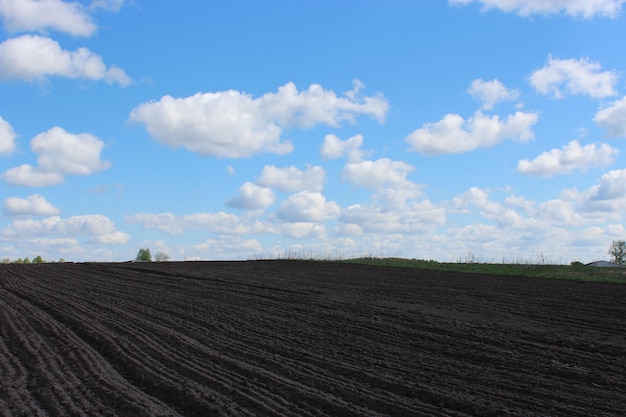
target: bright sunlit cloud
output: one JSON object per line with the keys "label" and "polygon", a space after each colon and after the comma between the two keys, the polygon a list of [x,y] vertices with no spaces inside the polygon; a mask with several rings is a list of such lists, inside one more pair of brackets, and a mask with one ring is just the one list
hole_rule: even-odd
{"label": "bright sunlit cloud", "polygon": [[372,116],[382,123],[389,106],[383,96],[360,97],[356,90],[342,97],[315,84],[299,93],[293,83],[287,83],[275,93],[268,93],[256,99],[249,94],[232,90],[213,93],[199,93],[186,98],[163,97],[159,100],[141,104],[131,111],[130,120],[144,125],[149,134],[157,141],[173,148],[183,147],[203,155],[227,158],[242,158],[265,152],[279,154],[285,154],[294,151],[293,145],[281,137],[284,129],[292,127],[309,128],[319,124],[338,126],[345,121],[353,124],[358,115]]}
{"label": "bright sunlit cloud", "polygon": [[98,171],[104,170],[110,167],[110,163],[102,160],[100,156],[104,143],[93,135],[87,133],[77,134],[69,133],[59,127],[55,127],[38,135],[31,140],[31,149],[37,156],[38,165],[36,167],[26,164],[5,171],[0,177],[11,186],[42,187],[64,183],[65,175],[90,175]]}
{"label": "bright sunlit cloud", "polygon": [[538,93],[545,95],[550,95],[556,98],[563,98],[565,94],[582,95],[587,95],[593,98],[602,98],[616,95],[615,87],[618,77],[616,71],[601,71],[601,64],[594,62],[590,62],[589,58],[577,59],[569,59],[565,60],[559,59],[555,59],[550,56],[547,65],[536,71],[531,74],[530,79],[531,84]]}
{"label": "bright sunlit cloud", "polygon": [[584,172],[592,168],[597,167],[603,168],[612,164],[620,151],[606,144],[590,144],[582,146],[578,141],[575,140],[570,142],[561,149],[554,149],[544,152],[532,160],[524,159],[519,161],[517,171],[523,174],[551,177],[555,175],[568,173],[575,170]]}
{"label": "bright sunlit cloud", "polygon": [[103,81],[109,84],[118,84],[122,86],[129,86],[132,81],[121,68],[114,65],[107,67],[100,56],[85,48],[80,48],[72,52],[63,50],[59,43],[47,37],[32,35],[23,35],[18,37],[6,40],[0,44],[0,81],[18,80],[29,81],[43,81],[50,77],[58,77],[99,81]]}

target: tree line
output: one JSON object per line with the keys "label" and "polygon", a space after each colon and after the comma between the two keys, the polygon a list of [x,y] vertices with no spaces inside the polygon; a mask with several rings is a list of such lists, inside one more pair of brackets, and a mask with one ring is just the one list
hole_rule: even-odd
{"label": "tree line", "polygon": [[[47,261],[43,259],[40,255],[39,255],[32,259],[32,260],[28,257],[23,258],[19,258],[15,260],[11,260],[10,258],[6,257],[2,259],[2,263],[6,264],[10,263],[19,264],[39,264],[51,262],[55,262],[53,261]],[[62,258],[61,258],[56,262],[62,263],[63,262],[67,262]]]}

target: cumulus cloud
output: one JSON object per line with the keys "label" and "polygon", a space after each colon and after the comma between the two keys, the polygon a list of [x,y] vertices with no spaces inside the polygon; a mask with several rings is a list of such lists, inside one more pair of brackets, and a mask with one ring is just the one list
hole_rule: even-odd
{"label": "cumulus cloud", "polygon": [[490,200],[489,196],[490,192],[486,190],[475,187],[471,187],[469,190],[456,196],[449,202],[446,205],[450,211],[469,213],[472,207],[477,207],[480,211],[482,216],[494,222],[500,227],[515,227],[530,226],[523,215],[517,202],[509,200],[506,204]]}
{"label": "cumulus cloud", "polygon": [[515,0],[449,0],[449,4],[463,6],[468,4],[477,2],[481,4],[483,10],[499,9],[505,12],[512,12],[525,17],[532,15],[547,15],[564,13],[569,16],[588,19],[598,16],[616,18],[621,11],[621,7],[625,0]]}
{"label": "cumulus cloud", "polygon": [[175,235],[181,234],[187,230],[194,229],[207,229],[215,233],[223,235],[246,235],[258,233],[268,233],[273,231],[268,225],[248,216],[239,216],[231,213],[221,212],[211,213],[202,212],[179,216],[172,213],[139,213],[125,216],[125,222],[132,224],[139,224],[147,229],[152,229]]}
{"label": "cumulus cloud", "polygon": [[337,231],[348,235],[359,235],[365,233],[376,233],[385,235],[394,234],[431,233],[436,227],[445,224],[445,209],[432,203],[427,200],[417,202],[413,202],[400,210],[389,210],[369,204],[356,204],[343,209],[339,219],[341,223]]}
{"label": "cumulus cloud", "polygon": [[615,71],[601,71],[601,66],[599,63],[591,62],[588,58],[563,60],[559,59],[555,59],[550,56],[547,65],[531,74],[530,78],[530,82],[533,88],[542,95],[551,95],[556,98],[562,98],[565,94],[582,95],[587,95],[593,98],[602,98],[617,95],[614,87],[619,77]]}
{"label": "cumulus cloud", "polygon": [[239,189],[239,195],[227,201],[226,205],[231,207],[249,210],[262,210],[267,208],[273,204],[275,200],[274,194],[271,189],[259,186],[249,182],[245,182]]}
{"label": "cumulus cloud", "polygon": [[495,79],[491,81],[485,81],[479,78],[473,81],[468,91],[474,98],[483,102],[482,108],[486,110],[491,110],[497,102],[516,100],[519,96],[519,91],[507,89],[499,80]]}
{"label": "cumulus cloud", "polygon": [[533,160],[523,159],[518,162],[517,172],[530,175],[537,175],[549,177],[559,174],[564,174],[576,170],[584,172],[591,168],[598,167],[605,167],[613,163],[619,151],[606,144],[589,144],[582,147],[578,141],[574,140],[565,145],[562,149],[554,149],[544,152]]}
{"label": "cumulus cloud", "polygon": [[570,210],[578,216],[580,224],[601,224],[611,221],[622,223],[625,221],[624,214],[626,211],[626,169],[621,170],[613,170],[601,176],[598,181],[598,184],[583,191],[579,191],[575,189],[565,190],[562,194],[560,201],[564,202],[571,207]]}
{"label": "cumulus cloud", "polygon": [[358,187],[363,187],[377,192],[372,197],[388,209],[397,209],[402,207],[407,199],[416,197],[420,195],[420,186],[409,180],[407,176],[413,171],[414,167],[404,162],[383,158],[376,160],[368,160],[362,159],[364,153],[361,149],[363,138],[360,134],[343,141],[333,135],[327,135],[322,146],[322,155],[326,158],[338,158],[347,155],[348,159],[342,171],[342,180]]}
{"label": "cumulus cloud", "polygon": [[345,166],[342,172],[342,179],[352,184],[370,189],[379,189],[383,187],[406,186],[408,181],[407,176],[413,171],[414,167],[402,161],[396,161],[386,158],[382,158],[374,161],[366,160],[348,162]]}
{"label": "cumulus cloud", "polygon": [[319,192],[302,191],[290,196],[281,203],[276,213],[276,218],[291,222],[320,222],[325,220],[337,218],[340,213],[340,207],[333,201],[326,201],[325,197]]}
{"label": "cumulus cloud", "polygon": [[362,155],[361,147],[363,142],[363,136],[359,134],[351,137],[344,141],[343,141],[334,134],[329,134],[325,136],[323,144],[321,148],[321,154],[324,159],[334,159],[347,156],[350,160],[357,160],[361,159]]}
{"label": "cumulus cloud", "polygon": [[61,0],[0,0],[0,16],[6,29],[10,32],[32,31],[43,32],[54,30],[76,36],[90,36],[96,31],[97,27],[87,12],[84,6],[77,2],[65,2]]}
{"label": "cumulus cloud", "polygon": [[284,129],[294,127],[307,128],[319,124],[338,126],[343,122],[354,122],[358,115],[368,115],[382,122],[388,109],[387,101],[382,96],[362,97],[358,91],[360,84],[352,91],[341,97],[315,84],[300,93],[293,83],[287,83],[275,93],[269,93],[257,98],[245,93],[232,90],[213,93],[200,93],[185,98],[163,97],[158,101],[143,103],[132,110],[130,120],[144,125],[149,134],[158,142],[174,148],[181,147],[205,155],[234,158],[246,157],[263,152],[284,154],[293,151],[293,144],[280,138]]}
{"label": "cumulus cloud", "polygon": [[320,192],[323,188],[326,172],[322,167],[318,166],[309,167],[303,171],[294,166],[279,168],[272,165],[268,165],[264,167],[260,177],[258,178],[257,183],[262,186],[274,188],[283,191],[301,191],[306,190],[314,192]]}
{"label": "cumulus cloud", "polygon": [[44,197],[38,194],[33,194],[24,199],[17,197],[12,197],[5,199],[3,210],[6,215],[17,215],[22,216],[26,215],[43,216],[57,215],[60,211],[60,210],[47,201]]}
{"label": "cumulus cloud", "polygon": [[462,153],[474,150],[480,147],[492,146],[504,140],[509,139],[527,141],[535,137],[530,127],[538,121],[538,114],[519,111],[503,120],[496,115],[491,116],[485,115],[479,110],[467,120],[456,114],[448,114],[440,121],[426,124],[412,133],[405,139],[410,145],[410,149],[428,155],[433,155],[451,153]]}
{"label": "cumulus cloud", "polygon": [[62,174],[55,172],[44,172],[40,171],[28,164],[24,164],[10,169],[1,174],[0,173],[0,178],[10,185],[33,187],[44,187],[61,184],[64,182],[64,177]]}
{"label": "cumulus cloud", "polygon": [[9,80],[42,81],[51,76],[63,77],[73,79],[83,79],[101,81],[111,84],[116,83],[122,86],[130,85],[132,81],[121,68],[114,66],[107,67],[100,56],[85,48],[80,48],[72,52],[63,50],[59,43],[47,37],[34,35],[24,35],[8,39],[0,44],[0,80],[5,81]]}
{"label": "cumulus cloud", "polygon": [[8,154],[12,153],[15,149],[15,141],[16,135],[11,125],[0,116],[0,154]]}
{"label": "cumulus cloud", "polygon": [[52,216],[41,220],[27,219],[19,219],[14,221],[0,233],[0,236],[7,238],[19,237],[20,238],[48,236],[72,237],[87,236],[94,242],[101,243],[126,243],[130,237],[125,233],[117,231],[114,224],[108,217],[98,214],[75,216],[64,219],[58,216]]}
{"label": "cumulus cloud", "polygon": [[280,233],[285,236],[296,239],[307,239],[320,240],[326,238],[326,229],[324,225],[314,222],[290,222],[282,225],[280,229]]}
{"label": "cumulus cloud", "polygon": [[626,137],[626,96],[621,99],[616,101],[610,105],[598,111],[593,120],[596,123],[606,131],[606,136],[610,138]]}
{"label": "cumulus cloud", "polygon": [[626,169],[622,170],[613,170],[603,175],[599,180],[599,184],[591,188],[588,193],[589,200],[596,201],[618,200],[626,204]]}
{"label": "cumulus cloud", "polygon": [[39,187],[64,183],[64,175],[90,175],[98,171],[106,169],[110,166],[109,162],[100,160],[100,152],[105,144],[94,136],[86,133],[80,134],[72,134],[59,127],[55,127],[38,135],[31,140],[31,150],[38,155],[38,166],[36,167],[26,164],[8,170],[0,176],[4,181],[11,185]]}

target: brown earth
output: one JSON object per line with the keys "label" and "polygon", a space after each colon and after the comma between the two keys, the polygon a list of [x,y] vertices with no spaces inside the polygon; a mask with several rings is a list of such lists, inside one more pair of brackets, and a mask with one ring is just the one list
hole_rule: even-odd
{"label": "brown earth", "polygon": [[214,415],[339,416],[626,416],[626,285],[600,284],[435,272],[344,264],[297,261],[251,261],[238,262],[0,265],[0,416],[209,416]]}

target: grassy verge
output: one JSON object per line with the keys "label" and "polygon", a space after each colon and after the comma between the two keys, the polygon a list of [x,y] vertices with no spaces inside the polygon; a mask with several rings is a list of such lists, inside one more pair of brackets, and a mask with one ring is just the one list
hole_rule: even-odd
{"label": "grassy verge", "polygon": [[391,266],[443,271],[452,271],[468,273],[488,274],[504,276],[516,276],[596,282],[626,283],[626,268],[612,268],[590,267],[582,265],[545,265],[511,264],[462,263],[446,263],[413,259],[397,258],[359,258],[346,260],[341,262],[383,266]]}

